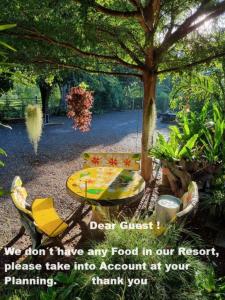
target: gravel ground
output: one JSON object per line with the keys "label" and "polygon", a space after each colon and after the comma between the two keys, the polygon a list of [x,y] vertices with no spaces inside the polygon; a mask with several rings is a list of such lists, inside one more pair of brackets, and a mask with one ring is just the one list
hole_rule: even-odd
{"label": "gravel ground", "polygon": [[[69,196],[66,191],[65,185],[67,177],[73,172],[82,168],[82,162],[81,153],[85,151],[109,151],[107,152],[126,151],[133,152],[140,151],[141,131],[141,111],[127,111],[125,112],[115,112],[109,113],[99,116],[94,116],[92,124],[92,129],[87,133],[82,133],[75,131],[72,127],[71,121],[63,117],[52,117],[49,122],[58,124],[45,126],[39,147],[38,155],[35,156],[26,134],[25,127],[23,124],[19,124],[13,125],[13,130],[0,128],[0,146],[7,152],[8,156],[5,160],[5,168],[0,170],[0,185],[8,189],[15,175],[20,175],[29,193],[29,203],[36,197],[52,196],[55,200],[56,208],[64,218],[77,208],[77,202]],[[0,237],[0,247],[12,239],[18,231],[20,224],[19,218],[15,209],[9,197],[3,197],[0,202],[0,224],[1,228]],[[164,134],[168,133],[167,125],[157,121],[157,130]]]}

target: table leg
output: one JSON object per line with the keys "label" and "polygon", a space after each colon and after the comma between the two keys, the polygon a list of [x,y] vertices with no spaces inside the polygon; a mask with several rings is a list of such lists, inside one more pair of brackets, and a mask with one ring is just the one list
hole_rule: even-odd
{"label": "table leg", "polygon": [[98,223],[112,222],[114,220],[112,219],[117,219],[120,210],[120,206],[119,205],[115,206],[108,206],[94,205],[96,206],[92,206],[92,221],[96,221]]}

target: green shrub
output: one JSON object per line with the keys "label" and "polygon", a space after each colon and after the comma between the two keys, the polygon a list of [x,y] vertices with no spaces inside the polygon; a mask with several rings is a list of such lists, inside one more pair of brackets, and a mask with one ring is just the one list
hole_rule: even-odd
{"label": "green shrub", "polygon": [[213,104],[211,110],[208,101],[199,113],[193,112],[188,113],[184,112],[180,113],[179,120],[179,126],[171,126],[169,138],[168,142],[161,134],[158,135],[156,143],[152,150],[151,148],[149,153],[159,159],[165,159],[169,161],[175,161],[183,159],[188,160],[193,160],[204,161],[210,164],[221,163],[225,160],[225,144],[224,140],[225,132],[225,119],[222,112],[217,104]]}
{"label": "green shrub", "polygon": [[198,299],[224,300],[225,298],[225,277],[218,278],[218,280],[215,276],[215,273],[212,267],[209,267],[206,271],[205,273],[196,273],[195,278],[196,284],[199,289],[198,294]]}
{"label": "green shrub", "polygon": [[[106,232],[106,237],[105,241],[97,245],[96,248],[107,249],[111,249],[111,247],[116,247],[124,249],[133,249],[137,247],[140,251],[143,247],[153,250],[152,256],[144,256],[140,252],[138,256],[112,255],[110,250],[104,259],[98,256],[91,257],[87,255],[82,258],[80,262],[84,262],[98,266],[104,261],[107,264],[156,264],[160,262],[162,266],[161,270],[152,270],[148,268],[145,270],[130,270],[122,271],[110,270],[78,271],[72,271],[68,276],[60,272],[55,278],[59,285],[57,289],[57,299],[66,299],[103,300],[130,299],[128,300],[147,299],[167,300],[172,299],[187,300],[208,299],[203,297],[198,298],[199,290],[195,280],[196,273],[204,275],[208,269],[199,259],[192,256],[178,256],[177,254],[165,256],[156,256],[155,249],[163,248],[192,247],[192,243],[185,240],[181,241],[181,233],[179,229],[173,226],[168,230],[167,234],[157,238],[151,234],[150,230],[124,230],[117,226],[115,230]],[[134,285],[130,287],[126,285],[92,285],[92,277],[98,277],[103,278],[110,278],[123,277],[126,282],[126,278],[148,278],[148,285]],[[166,272],[163,266],[170,263],[179,264],[190,264],[189,269],[180,271],[176,270]],[[52,293],[55,288],[49,288],[47,292],[42,294],[42,300],[48,299],[47,295]]]}
{"label": "green shrub", "polygon": [[203,211],[205,214],[205,212],[210,216],[214,218],[218,221],[223,220],[225,217],[225,175],[223,174],[218,175],[220,176],[215,176],[212,183],[210,190],[207,191],[207,193],[202,194],[200,205],[200,207]]}
{"label": "green shrub", "polygon": [[[0,149],[0,156],[7,156],[6,152],[1,148]],[[5,192],[4,191],[2,187],[0,185],[0,196],[4,195]],[[4,163],[1,159],[0,161],[0,168],[3,167],[4,167]]]}
{"label": "green shrub", "polygon": [[[109,250],[106,257],[84,255],[76,258],[76,262],[81,263],[95,264],[98,267],[103,261],[107,264],[156,264],[160,262],[162,266],[160,270],[152,270],[148,268],[145,270],[128,270],[124,271],[116,270],[100,270],[86,271],[74,270],[68,273],[59,272],[53,277],[58,284],[46,290],[41,290],[36,287],[30,287],[15,289],[9,287],[7,292],[5,292],[3,300],[31,300],[106,300],[135,300],[140,299],[147,300],[151,299],[162,300],[192,300],[223,299],[223,285],[215,279],[215,274],[211,268],[194,256],[187,256],[177,255],[176,251],[178,247],[194,248],[198,247],[202,248],[201,242],[197,236],[172,224],[166,234],[159,237],[155,237],[150,230],[124,230],[117,224],[115,230],[106,232],[106,237],[104,241],[98,244],[92,245],[92,248],[105,249],[111,249],[111,247],[116,247],[122,249],[133,249],[137,247],[140,251],[138,256],[114,255]],[[114,278],[118,277],[127,278],[148,278],[148,285],[133,285],[129,287],[126,285],[92,285],[92,277],[96,277],[105,278]],[[189,270],[174,270],[167,272],[165,271],[164,264],[190,264]],[[154,251],[161,249],[175,249],[175,255],[157,256]],[[142,255],[140,250],[144,247],[152,250],[153,254],[148,256]],[[215,294],[219,295],[218,298],[212,298]]]}

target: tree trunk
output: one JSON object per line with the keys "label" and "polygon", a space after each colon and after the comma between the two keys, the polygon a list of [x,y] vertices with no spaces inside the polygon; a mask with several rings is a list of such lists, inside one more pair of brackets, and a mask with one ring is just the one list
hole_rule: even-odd
{"label": "tree trunk", "polygon": [[38,84],[40,89],[42,104],[42,110],[44,118],[44,122],[47,123],[48,123],[48,105],[49,99],[53,88],[54,87],[48,84],[43,80],[39,80]]}
{"label": "tree trunk", "polygon": [[152,145],[156,119],[155,106],[155,102],[156,80],[156,76],[154,73],[150,73],[146,71],[143,75],[144,89],[144,95],[143,112],[142,135],[142,148],[141,169],[141,173],[143,177],[146,182],[150,181],[152,178],[152,173],[153,169],[152,164],[152,159],[148,155],[148,150]]}
{"label": "tree trunk", "polygon": [[61,84],[63,85],[59,85],[61,96],[60,103],[59,107],[62,109],[66,109],[66,96],[68,92],[67,84]]}

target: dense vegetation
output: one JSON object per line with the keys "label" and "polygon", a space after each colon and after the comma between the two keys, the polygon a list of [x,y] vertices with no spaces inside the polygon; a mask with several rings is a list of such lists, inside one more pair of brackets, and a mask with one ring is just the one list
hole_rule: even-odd
{"label": "dense vegetation", "polygon": [[[10,287],[6,290],[3,300],[12,300],[16,299],[25,300],[59,300],[65,299],[72,300],[76,299],[87,300],[98,300],[106,299],[106,295],[108,300],[125,299],[134,300],[139,299],[176,300],[202,300],[215,299],[222,300],[225,292],[223,288],[224,281],[216,279],[213,268],[202,262],[199,258],[192,256],[178,255],[178,247],[194,248],[203,246],[199,237],[186,230],[173,226],[170,227],[165,235],[157,238],[148,230],[142,230],[141,233],[137,230],[122,230],[117,222],[115,230],[106,232],[106,240],[95,245],[97,249],[110,249],[113,247],[121,249],[139,249],[139,255],[123,255],[113,254],[109,251],[104,259],[99,256],[88,256],[86,252],[85,256],[75,258],[77,263],[95,264],[97,268],[91,271],[73,270],[67,274],[60,272],[54,275],[54,279],[57,283],[57,285],[41,291],[34,287],[22,289],[18,288],[13,291]],[[127,286],[127,284],[123,285],[92,285],[92,278],[97,276],[101,278],[113,278],[122,277],[126,283],[127,278],[142,278],[148,280],[148,284]],[[98,269],[103,262],[106,264],[117,264],[124,265],[145,263],[148,267],[144,270],[128,270],[127,271]],[[190,264],[188,269],[180,271],[174,270],[166,271],[165,264]],[[156,254],[156,249],[174,249],[174,255],[165,255],[161,256]],[[152,255],[142,255],[142,249],[152,249]],[[161,267],[157,268],[159,262],[161,263]],[[184,239],[184,234],[189,237]]]}
{"label": "dense vegetation", "polygon": [[[92,111],[96,114],[114,110],[139,109],[143,108],[142,100],[143,98],[142,85],[140,81],[135,79],[128,79],[113,77],[108,77],[101,75],[88,75],[82,72],[78,73],[58,72],[58,81],[52,83],[52,88],[48,102],[48,110],[50,114],[62,115],[66,115],[66,95],[68,94],[71,87],[79,85],[83,82],[87,85],[89,90],[93,91],[94,97],[94,102]],[[23,118],[26,105],[29,104],[36,103],[36,97],[38,103],[41,103],[41,95],[39,87],[35,84],[37,76],[33,76],[30,80],[28,74],[21,74],[21,70],[17,72],[4,75],[4,80],[8,82],[7,86],[2,90],[2,94],[0,98],[0,117],[9,118]],[[157,89],[157,97],[156,104],[159,111],[164,112],[169,108],[169,95],[172,87],[170,78],[169,77],[158,82]],[[66,75],[68,76],[64,83],[62,83],[62,78]]]}

